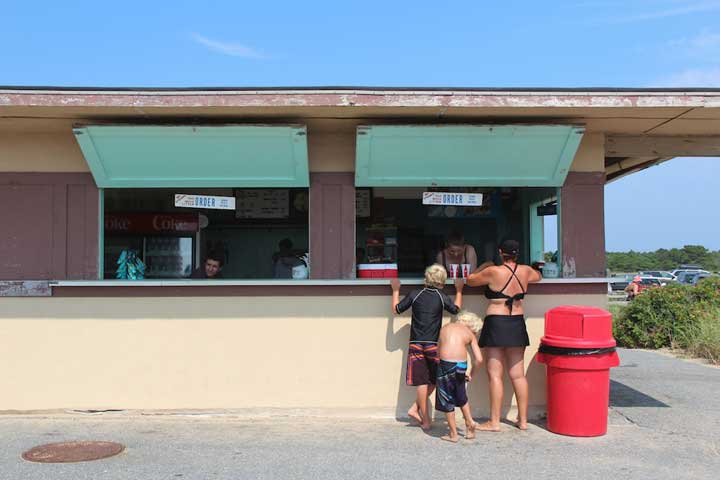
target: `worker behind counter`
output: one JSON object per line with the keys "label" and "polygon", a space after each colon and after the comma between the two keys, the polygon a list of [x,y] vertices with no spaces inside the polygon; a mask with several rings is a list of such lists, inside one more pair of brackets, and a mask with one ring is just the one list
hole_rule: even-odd
{"label": "worker behind counter", "polygon": [[293,242],[288,238],[284,238],[278,244],[279,250],[273,254],[272,260],[273,264],[273,274],[274,278],[283,279],[293,279],[293,269],[296,267],[305,266],[305,262],[300,257],[300,253],[293,249]]}
{"label": "worker behind counter", "polygon": [[215,251],[211,251],[206,255],[204,264],[192,272],[190,279],[223,279],[221,271],[224,264],[224,256],[221,252]]}

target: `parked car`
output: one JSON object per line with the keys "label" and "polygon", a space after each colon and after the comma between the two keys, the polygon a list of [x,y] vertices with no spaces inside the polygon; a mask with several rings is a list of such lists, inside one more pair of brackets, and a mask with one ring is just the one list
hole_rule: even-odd
{"label": "parked car", "polygon": [[709,272],[701,271],[688,271],[684,272],[680,272],[680,274],[678,277],[678,282],[683,284],[690,285],[695,285],[701,280],[712,276]]}
{"label": "parked car", "polygon": [[641,282],[640,280],[639,286],[638,293],[642,293],[645,290],[652,288],[662,287],[663,285],[659,279],[655,277],[641,277]]}
{"label": "parked car", "polygon": [[631,282],[635,275],[633,274],[612,274],[611,278],[610,287],[612,291],[623,291],[627,286]]}
{"label": "parked car", "polygon": [[658,278],[663,286],[669,283],[677,281],[677,277],[670,272],[664,271],[641,271],[637,273],[641,276],[646,277]]}
{"label": "parked car", "polygon": [[687,277],[692,277],[696,275],[701,274],[707,276],[711,275],[711,273],[705,270],[677,270],[672,273],[675,273],[677,278],[677,282],[687,284],[688,282],[684,280],[686,276]]}
{"label": "parked car", "polygon": [[677,277],[682,272],[694,272],[711,273],[706,270],[702,269],[702,267],[695,265],[682,265],[677,269],[672,271],[671,273]]}

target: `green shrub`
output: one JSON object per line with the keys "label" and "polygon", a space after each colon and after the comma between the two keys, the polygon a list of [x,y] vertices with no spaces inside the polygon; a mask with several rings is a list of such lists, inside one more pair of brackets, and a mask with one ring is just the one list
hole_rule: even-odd
{"label": "green shrub", "polygon": [[688,350],[693,354],[716,361],[720,358],[720,284],[720,277],[710,277],[699,282],[697,286],[669,285],[665,287],[646,290],[626,307],[612,311],[614,319],[613,332],[619,346],[632,348],[645,348],[680,347]]}
{"label": "green shrub", "polygon": [[632,348],[654,348],[669,347],[677,343],[677,339],[682,338],[696,321],[701,310],[700,304],[694,296],[694,287],[678,285],[669,285],[662,288],[647,289],[632,302],[614,319],[614,335],[619,345]]}
{"label": "green shrub", "polygon": [[720,308],[714,308],[705,311],[700,315],[696,324],[688,331],[683,340],[686,349],[695,356],[707,359],[713,363],[720,364]]}
{"label": "green shrub", "polygon": [[720,276],[712,276],[699,281],[696,287],[692,289],[693,299],[697,302],[703,303],[708,307],[712,309],[720,308]]}

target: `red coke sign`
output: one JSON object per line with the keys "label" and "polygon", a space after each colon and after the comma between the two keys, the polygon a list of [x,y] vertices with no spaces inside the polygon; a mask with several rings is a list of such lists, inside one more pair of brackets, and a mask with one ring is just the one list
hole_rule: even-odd
{"label": "red coke sign", "polygon": [[105,231],[111,233],[147,234],[164,233],[180,233],[197,232],[199,229],[199,219],[198,214],[187,213],[173,214],[131,213],[125,214],[106,214],[104,219]]}

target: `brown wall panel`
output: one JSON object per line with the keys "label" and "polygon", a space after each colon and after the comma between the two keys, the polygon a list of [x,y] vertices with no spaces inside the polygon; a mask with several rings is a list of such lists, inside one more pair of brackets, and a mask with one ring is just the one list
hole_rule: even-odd
{"label": "brown wall panel", "polygon": [[348,173],[312,173],[310,191],[310,248],[311,278],[324,279],[354,278],[355,274],[354,264],[355,260],[355,199],[354,176]]}
{"label": "brown wall panel", "polygon": [[0,185],[0,224],[2,228],[0,232],[0,279],[48,279],[52,277],[53,253],[53,186],[41,185]]}
{"label": "brown wall panel", "polygon": [[16,173],[0,173],[0,225],[8,226],[0,231],[0,280],[97,279],[98,225],[98,191],[90,174]]}
{"label": "brown wall panel", "polygon": [[588,173],[570,172],[561,191],[561,214],[563,269],[563,275],[573,277],[604,277],[606,273],[606,262],[604,220],[604,173]]}

